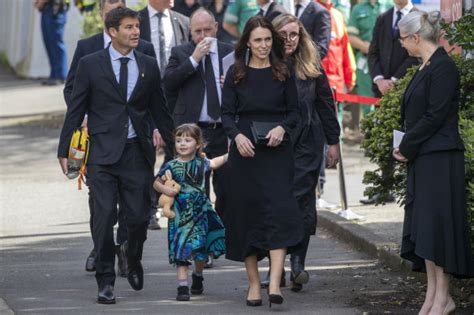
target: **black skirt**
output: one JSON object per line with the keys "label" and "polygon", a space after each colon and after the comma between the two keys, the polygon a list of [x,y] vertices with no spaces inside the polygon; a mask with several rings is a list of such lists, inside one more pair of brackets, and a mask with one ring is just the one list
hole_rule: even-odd
{"label": "black skirt", "polygon": [[[303,224],[302,215],[293,192],[294,162],[291,142],[289,141],[277,147],[269,147],[255,144],[255,156],[251,158],[242,157],[236,147],[235,143],[231,143],[228,162],[228,174],[225,215],[227,259],[238,261],[243,261],[247,256],[256,255],[259,260],[267,256],[269,250],[284,248],[288,248],[288,253],[303,239]],[[239,130],[251,140],[249,120],[241,119],[238,124]]]}
{"label": "black skirt", "polygon": [[471,252],[467,220],[464,166],[464,155],[462,151],[444,151],[435,152],[420,156],[408,165],[407,198],[403,230],[403,237],[400,256],[413,262],[413,271],[425,272],[425,260],[432,261],[438,266],[443,268],[444,272],[463,278],[474,276],[474,262]]}

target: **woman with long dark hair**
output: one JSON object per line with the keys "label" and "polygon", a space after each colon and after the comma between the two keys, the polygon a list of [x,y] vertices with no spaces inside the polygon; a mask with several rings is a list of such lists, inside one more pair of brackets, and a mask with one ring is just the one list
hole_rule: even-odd
{"label": "woman with long dark hair", "polygon": [[[302,216],[292,190],[294,171],[294,164],[291,140],[288,134],[295,128],[300,121],[296,88],[293,72],[283,60],[284,55],[282,42],[269,21],[263,17],[257,16],[248,20],[235,51],[235,64],[229,70],[225,79],[222,104],[222,123],[231,141],[228,163],[229,169],[229,190],[225,212],[227,259],[245,262],[249,285],[246,305],[253,306],[262,305],[259,275],[256,262],[269,254],[271,261],[271,269],[269,289],[269,305],[283,303],[279,284],[287,251],[300,242],[303,237],[302,224]],[[263,139],[258,140],[258,135],[263,133]],[[268,126],[267,130],[261,126]]]}
{"label": "woman with long dark hair", "polygon": [[304,239],[291,255],[291,290],[297,292],[301,290],[303,285],[309,281],[309,275],[305,269],[305,260],[311,235],[315,234],[317,221],[315,188],[317,184],[324,151],[323,146],[326,141],[328,145],[327,164],[331,166],[335,165],[339,158],[339,140],[340,128],[335,114],[332,94],[327,77],[321,65],[320,57],[315,44],[299,19],[290,14],[281,14],[273,22],[274,27],[284,41],[284,47],[285,55],[295,68],[296,83],[298,94],[299,108],[302,119],[302,123],[293,131],[295,168],[294,191],[303,217]]}

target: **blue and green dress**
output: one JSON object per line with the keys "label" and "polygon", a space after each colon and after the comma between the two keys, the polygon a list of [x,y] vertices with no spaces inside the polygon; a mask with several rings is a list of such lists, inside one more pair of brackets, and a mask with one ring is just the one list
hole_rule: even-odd
{"label": "blue and green dress", "polygon": [[173,178],[181,187],[179,194],[175,196],[175,200],[173,206],[173,210],[176,215],[174,219],[169,219],[168,224],[168,232],[169,260],[170,264],[187,265],[193,260],[206,260],[209,254],[216,258],[225,253],[225,230],[221,220],[213,208],[211,203],[205,192],[205,173],[210,169],[210,162],[208,158],[195,157],[193,160],[185,162],[179,161],[175,159],[168,162],[162,167],[158,175],[163,176],[167,170],[170,170]]}

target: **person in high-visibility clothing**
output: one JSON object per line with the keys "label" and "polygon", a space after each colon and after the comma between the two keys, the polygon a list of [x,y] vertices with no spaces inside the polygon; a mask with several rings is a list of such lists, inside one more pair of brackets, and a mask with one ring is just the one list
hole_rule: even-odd
{"label": "person in high-visibility clothing", "polygon": [[355,58],[350,44],[348,40],[348,35],[344,20],[342,13],[333,7],[332,0],[316,0],[322,5],[329,10],[331,17],[331,37],[328,54],[326,56],[322,61],[322,65],[327,74],[330,85],[333,89],[335,87],[338,92],[342,93],[351,91],[355,85],[356,79],[355,70],[356,72],[356,67]]}

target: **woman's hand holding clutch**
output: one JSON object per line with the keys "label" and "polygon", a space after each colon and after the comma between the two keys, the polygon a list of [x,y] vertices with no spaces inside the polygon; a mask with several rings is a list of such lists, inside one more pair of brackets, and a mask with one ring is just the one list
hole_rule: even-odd
{"label": "woman's hand holding clutch", "polygon": [[266,137],[267,140],[268,138],[268,142],[267,146],[274,147],[280,145],[283,140],[285,134],[285,130],[280,126],[276,126],[276,127],[269,131]]}
{"label": "woman's hand holding clutch", "polygon": [[252,157],[256,154],[254,150],[255,148],[251,141],[244,135],[240,132],[235,138],[236,145],[239,152],[243,157]]}

